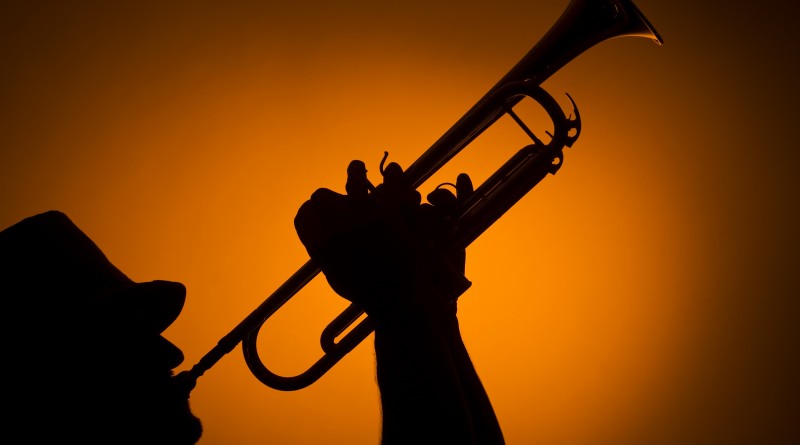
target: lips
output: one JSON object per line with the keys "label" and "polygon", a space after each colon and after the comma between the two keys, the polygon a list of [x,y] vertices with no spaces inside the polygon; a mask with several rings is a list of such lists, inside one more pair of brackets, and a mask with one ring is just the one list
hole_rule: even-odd
{"label": "lips", "polygon": [[196,384],[196,377],[189,371],[183,371],[172,377],[172,383],[175,387],[175,391],[184,396],[187,400],[190,396],[191,391],[195,388]]}

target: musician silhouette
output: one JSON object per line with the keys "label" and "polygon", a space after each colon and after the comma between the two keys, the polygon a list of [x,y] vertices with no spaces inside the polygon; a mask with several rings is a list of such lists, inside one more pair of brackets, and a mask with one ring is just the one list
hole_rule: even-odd
{"label": "musician silhouette", "polygon": [[177,317],[185,302],[186,289],[181,283],[166,281],[134,282],[112,264],[96,244],[62,212],[50,211],[27,218],[0,232],[0,279],[4,308],[5,345],[4,372],[7,385],[4,395],[6,410],[5,434],[22,443],[137,444],[189,445],[198,442],[203,426],[189,407],[189,389],[180,387],[172,376],[172,370],[184,361],[182,351],[160,335]]}
{"label": "musician silhouette", "polygon": [[[182,352],[160,334],[180,315],[187,291],[181,283],[166,281],[134,282],[110,262],[101,249],[62,212],[50,211],[27,218],[0,232],[0,273],[7,316],[5,326],[10,351],[5,358],[7,380],[13,384],[6,397],[10,407],[8,432],[30,443],[71,442],[86,444],[152,444],[191,445],[201,438],[202,424],[189,407],[189,388],[173,377],[173,370],[184,361]],[[461,339],[456,314],[456,300],[471,284],[464,275],[465,252],[442,254],[435,241],[446,230],[455,205],[473,190],[465,175],[459,177],[456,194],[438,189],[427,198],[432,203],[421,204],[419,192],[389,180],[375,188],[365,177],[365,171],[358,163],[349,173],[359,175],[346,195],[320,188],[300,208],[295,219],[298,235],[336,292],[363,307],[375,323],[375,346],[382,411],[382,444],[501,444],[504,440],[494,412]],[[387,169],[394,176],[403,172],[396,163]]]}
{"label": "musician silhouette", "polygon": [[409,444],[503,444],[504,440],[497,418],[460,335],[456,311],[458,297],[472,285],[465,276],[465,251],[445,252],[439,242],[450,226],[458,206],[473,190],[468,175],[460,174],[455,185],[456,194],[445,188],[437,188],[427,196],[428,202],[422,203],[418,192],[403,181],[401,167],[393,163],[382,183],[370,191],[371,199],[364,199],[365,190],[354,190],[343,196],[327,188],[317,189],[298,211],[294,222],[297,232],[312,259],[318,264],[331,287],[341,296],[359,305],[374,322],[376,365],[382,412],[382,445]]}

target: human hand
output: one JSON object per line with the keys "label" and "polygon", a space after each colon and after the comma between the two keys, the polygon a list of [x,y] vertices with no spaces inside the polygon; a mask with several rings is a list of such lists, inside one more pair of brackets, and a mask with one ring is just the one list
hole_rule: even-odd
{"label": "human hand", "polygon": [[383,183],[374,188],[366,178],[366,171],[360,161],[353,161],[347,173],[363,175],[363,177],[348,177],[347,196],[325,188],[319,189],[300,207],[294,221],[297,232],[312,259],[319,265],[329,284],[339,295],[359,305],[370,315],[388,314],[400,311],[452,304],[471,284],[464,275],[466,251],[448,252],[438,242],[448,229],[457,206],[471,190],[468,176],[460,175],[456,194],[441,187],[428,195],[428,203],[421,203],[420,194],[403,183],[402,169],[394,162],[387,167]]}

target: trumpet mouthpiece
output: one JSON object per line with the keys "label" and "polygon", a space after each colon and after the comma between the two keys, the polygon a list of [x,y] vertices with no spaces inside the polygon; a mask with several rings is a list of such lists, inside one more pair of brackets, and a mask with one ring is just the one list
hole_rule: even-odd
{"label": "trumpet mouthpiece", "polygon": [[191,371],[182,371],[173,377],[176,387],[178,391],[187,395],[195,388],[197,381],[197,377],[192,374]]}

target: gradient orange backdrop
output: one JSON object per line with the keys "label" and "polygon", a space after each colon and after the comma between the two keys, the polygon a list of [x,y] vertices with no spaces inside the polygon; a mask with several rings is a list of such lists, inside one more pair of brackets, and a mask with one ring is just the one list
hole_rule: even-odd
{"label": "gradient orange backdrop", "polygon": [[[715,6],[717,1],[636,2],[666,40],[662,48],[638,38],[613,39],[594,47],[555,74],[543,85],[567,107],[565,91],[575,98],[585,123],[580,140],[566,152],[563,169],[540,184],[468,250],[467,272],[474,285],[462,298],[459,311],[465,341],[494,404],[509,444],[798,444],[798,253],[796,112],[797,72],[791,14],[769,4]],[[407,167],[491,87],[552,25],[569,2],[472,1],[349,2],[90,2],[4,2],[0,15],[0,227],[50,208],[64,211],[134,280],[170,279],[188,287],[186,309],[165,335],[186,352],[186,370],[308,259],[291,225],[297,207],[319,186],[343,191],[346,164],[352,159],[364,159],[375,183],[382,152]],[[238,347],[202,377],[191,404],[206,426],[201,445],[350,443],[377,444],[381,427],[371,337],[314,385],[292,393],[266,388],[249,373]],[[265,362],[278,373],[299,373],[318,357],[318,332],[346,305],[318,278],[262,330]],[[460,156],[436,181],[452,180],[461,170],[481,181],[524,142],[502,121]],[[530,125],[542,135],[549,123],[534,111]]]}

